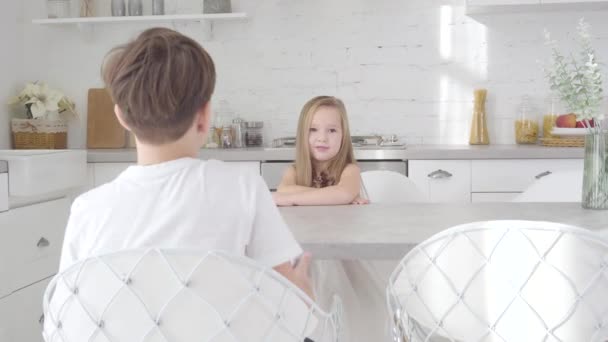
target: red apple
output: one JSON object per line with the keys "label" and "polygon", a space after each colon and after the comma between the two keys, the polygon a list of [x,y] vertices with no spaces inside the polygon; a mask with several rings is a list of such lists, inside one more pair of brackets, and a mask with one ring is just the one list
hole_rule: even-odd
{"label": "red apple", "polygon": [[567,114],[559,115],[556,120],[556,125],[557,127],[568,128],[575,128],[576,126],[576,115],[573,113],[569,113]]}
{"label": "red apple", "polygon": [[576,124],[576,128],[586,128],[586,125],[588,125],[588,127],[595,127],[595,124],[593,119],[591,119],[587,121],[589,122],[587,123],[586,123],[583,121],[577,121]]}

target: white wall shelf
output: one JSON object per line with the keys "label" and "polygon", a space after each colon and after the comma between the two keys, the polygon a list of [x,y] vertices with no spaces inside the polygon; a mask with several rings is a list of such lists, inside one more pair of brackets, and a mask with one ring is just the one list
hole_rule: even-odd
{"label": "white wall shelf", "polygon": [[172,22],[200,22],[204,21],[246,19],[248,14],[244,13],[220,13],[218,14],[188,14],[166,15],[144,16],[131,16],[109,17],[81,17],[71,18],[49,19],[36,19],[32,21],[33,24],[42,25],[63,25],[76,24],[80,25],[95,24],[129,23],[149,23]]}
{"label": "white wall shelf", "polygon": [[470,0],[466,2],[466,15],[495,14],[520,13],[566,11],[587,11],[608,10],[608,0],[594,1],[582,1],[572,0],[568,1],[550,0],[538,0],[533,3],[527,2],[518,3],[511,1],[502,3],[496,2],[492,4],[483,4],[480,1]]}

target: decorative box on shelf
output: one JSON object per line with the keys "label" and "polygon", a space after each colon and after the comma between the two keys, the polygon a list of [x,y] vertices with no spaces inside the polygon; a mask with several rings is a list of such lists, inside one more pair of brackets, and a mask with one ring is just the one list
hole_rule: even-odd
{"label": "decorative box on shelf", "polygon": [[14,149],[63,149],[67,148],[67,121],[63,120],[29,119],[21,119],[13,118],[11,121],[11,127]]}

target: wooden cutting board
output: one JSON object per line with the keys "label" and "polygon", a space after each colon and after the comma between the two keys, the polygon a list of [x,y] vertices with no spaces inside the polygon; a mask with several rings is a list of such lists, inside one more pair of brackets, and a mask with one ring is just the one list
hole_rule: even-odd
{"label": "wooden cutting board", "polygon": [[126,130],[121,126],[116,117],[114,111],[114,104],[109,94],[105,88],[90,88],[88,92],[87,129],[87,148],[121,148],[125,147],[127,143],[126,136]]}

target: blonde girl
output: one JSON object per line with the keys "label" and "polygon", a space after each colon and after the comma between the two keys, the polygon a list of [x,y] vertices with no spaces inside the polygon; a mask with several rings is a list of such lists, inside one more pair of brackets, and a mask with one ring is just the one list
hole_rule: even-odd
{"label": "blonde girl", "polygon": [[[285,170],[281,183],[273,196],[276,204],[280,206],[303,205],[319,205],[364,204],[369,202],[360,196],[361,183],[360,170],[356,163],[354,156],[345,106],[341,100],[330,96],[319,96],[308,101],[302,109],[298,124],[296,146],[296,163]],[[384,291],[389,273],[377,271],[375,264],[358,260],[315,260],[312,265],[312,275],[314,291],[318,302],[322,307],[327,307],[336,293],[342,298],[344,309],[342,340],[353,342],[363,342],[388,340],[386,326],[388,321],[384,301]],[[391,263],[390,270],[396,265]]]}
{"label": "blonde girl", "polygon": [[368,202],[360,196],[361,181],[359,168],[354,157],[346,110],[344,104],[340,99],[329,96],[318,96],[308,101],[303,107],[299,118],[296,142],[296,160],[294,165],[286,169],[281,182],[273,196],[276,204],[280,206],[301,205],[335,205],[355,203],[360,205]]}

